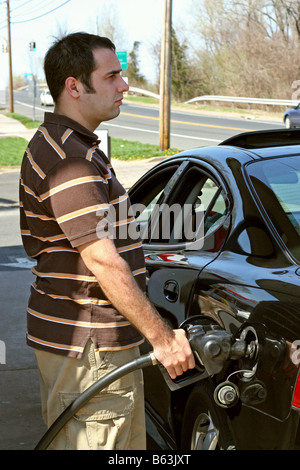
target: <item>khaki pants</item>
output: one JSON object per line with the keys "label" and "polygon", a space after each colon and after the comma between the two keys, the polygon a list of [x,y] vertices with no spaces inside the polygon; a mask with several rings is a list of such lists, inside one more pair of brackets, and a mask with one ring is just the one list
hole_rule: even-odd
{"label": "khaki pants", "polygon": [[[63,450],[145,450],[145,429],[144,397],[142,371],[138,370],[124,376],[101,391],[77,412],[59,433],[50,445],[48,449]],[[75,359],[34,349],[39,370],[42,408],[43,417],[48,428],[67,406],[92,384],[112,370],[139,357],[139,348],[132,348],[124,351],[108,352],[95,352],[92,341],[88,341],[81,359]]]}

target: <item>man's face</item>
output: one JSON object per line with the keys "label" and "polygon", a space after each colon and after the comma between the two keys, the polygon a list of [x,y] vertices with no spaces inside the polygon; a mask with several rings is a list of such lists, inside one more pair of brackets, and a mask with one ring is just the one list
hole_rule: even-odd
{"label": "man's face", "polygon": [[128,91],[129,87],[121,76],[121,67],[117,56],[111,49],[102,48],[93,50],[96,67],[91,76],[91,85],[95,91],[94,93],[83,92],[81,96],[81,110],[90,130],[96,129],[101,122],[113,119],[119,115],[124,92]]}

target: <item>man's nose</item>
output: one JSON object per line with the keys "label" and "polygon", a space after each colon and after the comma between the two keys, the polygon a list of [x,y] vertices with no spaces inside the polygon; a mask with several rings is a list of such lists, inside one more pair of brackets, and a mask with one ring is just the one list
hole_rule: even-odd
{"label": "man's nose", "polygon": [[120,76],[121,82],[120,80],[119,91],[126,92],[129,90],[129,87],[126,81],[121,77]]}

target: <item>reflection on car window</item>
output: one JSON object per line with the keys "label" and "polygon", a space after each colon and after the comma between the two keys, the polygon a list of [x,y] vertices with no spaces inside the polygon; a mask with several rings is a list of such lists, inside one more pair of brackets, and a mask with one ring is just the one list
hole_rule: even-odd
{"label": "reflection on car window", "polygon": [[300,258],[300,165],[299,156],[293,156],[284,158],[270,159],[253,163],[248,166],[248,171],[253,185],[265,210],[273,225],[288,249],[299,262]]}
{"label": "reflection on car window", "polygon": [[[202,191],[201,199],[205,216],[204,229],[204,236],[208,233],[213,231],[216,227],[220,225],[226,216],[227,210],[224,195],[224,193],[218,189],[220,188],[212,180],[208,178],[203,186]],[[208,205],[213,201],[211,207]]]}

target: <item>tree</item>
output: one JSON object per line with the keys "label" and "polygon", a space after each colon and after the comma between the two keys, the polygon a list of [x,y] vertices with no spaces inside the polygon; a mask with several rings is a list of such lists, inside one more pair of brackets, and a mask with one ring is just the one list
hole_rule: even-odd
{"label": "tree", "polygon": [[[198,91],[202,90],[201,84],[199,81],[199,69],[192,63],[188,53],[189,51],[187,40],[184,38],[180,40],[177,35],[174,28],[172,28],[171,35],[171,65],[172,69],[171,80],[171,88],[172,98],[174,98],[178,101],[184,101],[195,96]],[[157,71],[159,70],[160,64],[160,56],[161,42],[159,39],[152,47],[152,52],[155,59]],[[157,83],[157,88],[159,91],[159,83]],[[159,75],[156,80],[159,82]]]}
{"label": "tree", "polygon": [[298,0],[204,0],[200,3],[195,1],[194,6],[195,26],[190,28],[197,32],[197,47],[193,48],[194,61],[199,71],[199,75],[204,82],[207,94],[278,98],[285,98],[290,99],[293,92],[292,84],[300,76],[300,66],[298,62],[300,43],[300,37],[298,32],[300,24],[300,4]]}
{"label": "tree", "polygon": [[119,20],[118,11],[115,7],[114,4],[108,5],[105,4],[101,9],[100,14],[96,19],[97,23],[97,35],[108,37],[115,45],[117,50],[127,50],[126,35],[121,25]]}
{"label": "tree", "polygon": [[180,100],[185,100],[189,93],[189,83],[188,79],[189,75],[189,66],[186,54],[187,52],[187,46],[185,40],[181,45],[176,35],[174,28],[172,28],[171,38],[172,44],[171,60],[172,70],[172,78],[171,82],[172,86],[172,95],[175,99]]}
{"label": "tree", "polygon": [[145,77],[141,74],[139,66],[139,59],[138,59],[140,43],[139,41],[134,41],[133,48],[131,52],[129,54],[128,73],[128,77],[130,84],[130,85],[134,86],[138,85],[141,86],[145,85],[146,81]]}

